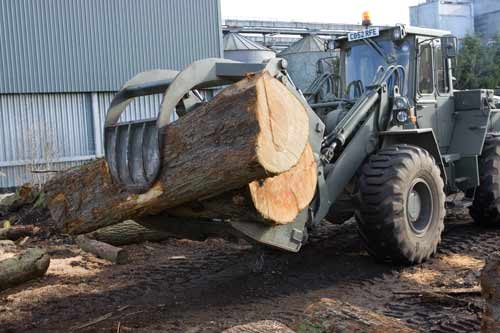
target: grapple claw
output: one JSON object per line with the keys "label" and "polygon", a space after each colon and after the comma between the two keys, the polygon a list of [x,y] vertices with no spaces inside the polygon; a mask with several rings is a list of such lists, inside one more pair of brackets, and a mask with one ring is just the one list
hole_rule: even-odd
{"label": "grapple claw", "polygon": [[[194,108],[202,101],[195,89],[213,87],[238,81],[243,78],[249,73],[265,69],[273,75],[277,75],[287,65],[281,60],[272,60],[267,63],[259,64],[244,64],[225,59],[217,59],[213,58],[194,62],[181,72],[165,70],[158,70],[141,73],[129,81],[114,98],[107,113],[104,131],[105,150],[106,158],[112,178],[127,190],[134,193],[142,193],[148,190],[160,174],[161,160],[162,138],[160,132],[170,121],[173,112],[177,110],[180,115]],[[118,122],[122,113],[135,97],[145,96],[164,93],[159,115],[157,119],[122,123]]]}

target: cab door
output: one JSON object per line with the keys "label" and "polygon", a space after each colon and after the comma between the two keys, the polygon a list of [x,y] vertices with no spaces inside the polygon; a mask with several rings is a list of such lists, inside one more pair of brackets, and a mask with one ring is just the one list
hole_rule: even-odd
{"label": "cab door", "polygon": [[437,107],[437,133],[436,133],[439,145],[442,152],[447,152],[450,144],[453,132],[454,116],[454,101],[451,95],[450,82],[448,75],[447,61],[443,54],[440,40],[438,39],[433,41],[434,47],[435,71],[435,84]]}
{"label": "cab door", "polygon": [[435,86],[434,67],[434,58],[433,45],[432,41],[426,41],[420,43],[418,54],[416,82],[416,110],[417,124],[419,128],[432,128],[436,134],[438,121],[437,116],[437,108],[438,104]]}

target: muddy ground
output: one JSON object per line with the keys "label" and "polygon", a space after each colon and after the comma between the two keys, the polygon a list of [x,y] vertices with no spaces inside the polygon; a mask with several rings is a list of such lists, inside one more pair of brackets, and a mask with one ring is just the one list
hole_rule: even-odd
{"label": "muddy ground", "polygon": [[482,302],[479,296],[459,296],[457,302],[447,303],[426,300],[414,295],[399,294],[400,291],[425,290],[435,288],[473,288],[478,286],[478,278],[486,258],[500,248],[500,230],[480,228],[474,225],[465,212],[459,211],[448,217],[443,243],[437,256],[422,265],[414,267],[397,267],[375,263],[363,248],[353,222],[338,226],[326,224],[312,233],[309,244],[298,254],[263,251],[244,243],[235,244],[213,239],[202,242],[175,240],[126,246],[130,254],[130,263],[121,266],[113,265],[82,252],[68,239],[31,240],[25,246],[40,245],[48,248],[52,259],[48,273],[44,278],[0,293],[0,332],[80,331],[85,332],[219,332],[234,325],[266,319],[279,321],[299,331],[305,308],[323,297],[339,299],[390,316],[400,318],[408,325],[426,332],[478,332]]}

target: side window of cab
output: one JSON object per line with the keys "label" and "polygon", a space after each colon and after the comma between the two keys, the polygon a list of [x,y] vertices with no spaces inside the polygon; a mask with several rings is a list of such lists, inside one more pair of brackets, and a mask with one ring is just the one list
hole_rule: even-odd
{"label": "side window of cab", "polygon": [[418,90],[421,95],[429,95],[434,93],[434,86],[433,63],[433,49],[431,43],[426,43],[421,45],[419,55],[418,78]]}
{"label": "side window of cab", "polygon": [[436,67],[435,69],[438,93],[441,94],[449,94],[450,90],[448,78],[448,74],[445,61],[443,54],[442,48],[439,40],[437,40],[434,47],[435,51],[435,61]]}

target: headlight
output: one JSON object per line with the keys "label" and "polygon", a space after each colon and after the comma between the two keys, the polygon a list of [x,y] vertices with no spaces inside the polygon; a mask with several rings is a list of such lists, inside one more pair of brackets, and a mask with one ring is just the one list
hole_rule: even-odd
{"label": "headlight", "polygon": [[408,113],[405,111],[399,111],[396,116],[397,121],[401,123],[405,123],[407,122],[409,117],[408,118]]}
{"label": "headlight", "polygon": [[408,106],[406,102],[403,98],[396,98],[394,102],[395,109],[406,109]]}

